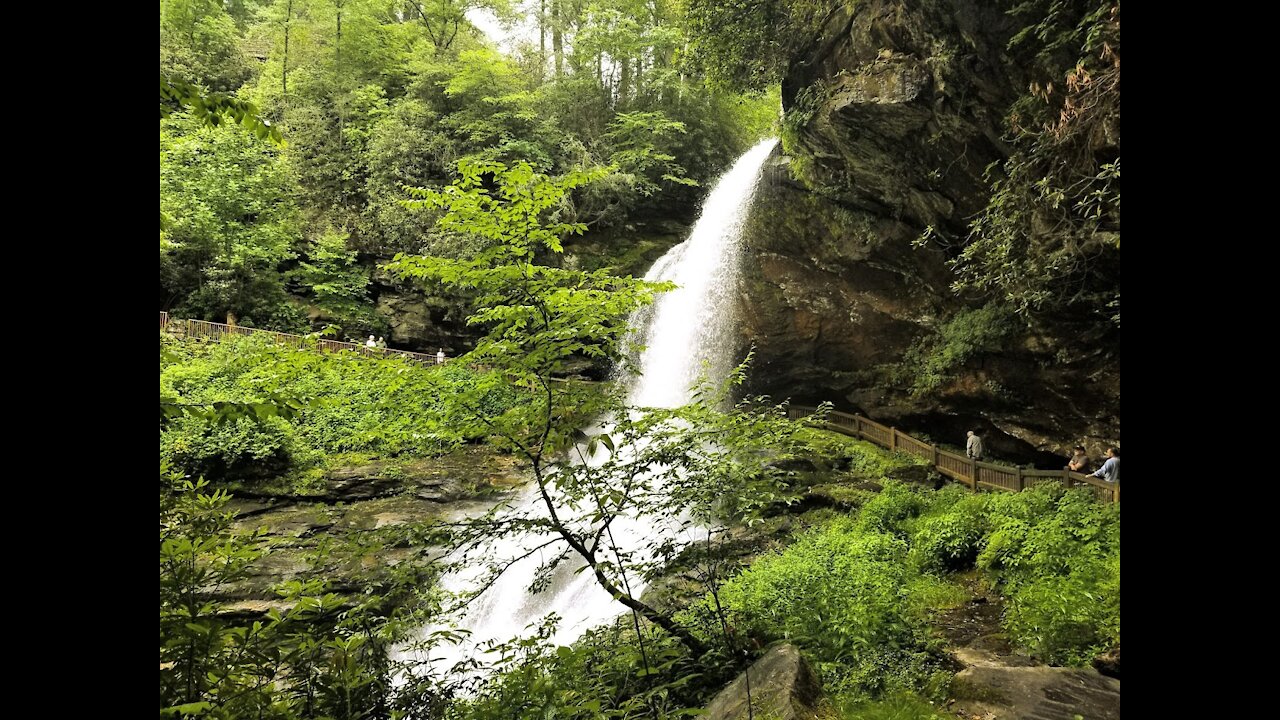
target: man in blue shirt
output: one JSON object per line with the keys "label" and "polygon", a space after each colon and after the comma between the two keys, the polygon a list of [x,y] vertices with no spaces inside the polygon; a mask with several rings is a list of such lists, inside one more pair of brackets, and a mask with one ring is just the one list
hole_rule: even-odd
{"label": "man in blue shirt", "polygon": [[1119,448],[1112,447],[1108,449],[1106,454],[1108,458],[1098,471],[1094,472],[1089,476],[1099,478],[1109,482],[1118,482],[1120,475],[1119,463],[1120,453]]}

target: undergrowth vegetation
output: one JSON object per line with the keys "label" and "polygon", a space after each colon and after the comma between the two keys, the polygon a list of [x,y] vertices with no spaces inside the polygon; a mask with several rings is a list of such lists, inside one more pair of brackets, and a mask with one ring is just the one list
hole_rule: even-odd
{"label": "undergrowth vegetation", "polygon": [[400,358],[372,358],[350,353],[325,353],[277,345],[268,338],[250,336],[211,343],[161,341],[160,396],[180,406],[207,407],[222,403],[257,403],[284,396],[305,401],[298,414],[213,420],[198,414],[184,414],[161,428],[160,458],[187,473],[213,479],[247,479],[271,476],[324,463],[327,456],[340,453],[364,453],[386,457],[436,454],[484,437],[484,428],[449,420],[444,399],[464,388],[484,388],[478,397],[484,411],[498,416],[520,402],[521,393],[502,377],[458,364],[425,367]]}
{"label": "undergrowth vegetation", "polygon": [[724,653],[720,661],[694,664],[669,637],[647,630],[642,643],[625,623],[589,633],[571,647],[544,647],[547,630],[498,649],[503,670],[456,717],[490,717],[535,718],[555,707],[558,717],[678,717],[682,708],[703,707],[730,676],[724,672],[738,652],[757,656],[773,641],[795,642],[811,660],[836,711],[844,718],[953,719],[942,707],[956,667],[945,656],[944,639],[930,626],[937,613],[962,606],[971,596],[953,573],[983,571],[1007,599],[1004,626],[1012,641],[1053,664],[1079,665],[1119,643],[1119,507],[1096,502],[1087,490],[1045,485],[1017,494],[975,494],[957,485],[935,491],[889,480],[856,514],[839,516],[802,533],[789,547],[763,556],[678,616]]}
{"label": "undergrowth vegetation", "polygon": [[901,692],[922,692],[927,697],[942,697],[949,677],[938,638],[928,631],[930,613],[964,603],[967,593],[948,579],[952,572],[979,568],[988,572],[1008,601],[1005,627],[1013,641],[1053,664],[1082,664],[1119,643],[1119,507],[1097,503],[1086,490],[1044,485],[1018,494],[975,494],[957,485],[934,491],[887,480],[883,491],[865,503],[858,515],[838,519],[804,534],[789,548],[760,558],[699,608],[705,614],[714,602],[724,606],[737,629],[763,643],[786,639],[806,648],[838,705],[850,707]]}

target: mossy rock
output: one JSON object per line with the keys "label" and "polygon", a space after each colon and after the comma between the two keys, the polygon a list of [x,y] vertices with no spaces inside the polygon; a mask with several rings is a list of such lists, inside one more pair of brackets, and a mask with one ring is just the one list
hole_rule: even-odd
{"label": "mossy rock", "polygon": [[872,498],[880,491],[881,486],[871,481],[861,483],[832,483],[817,485],[809,488],[808,495],[829,506],[848,511],[852,511],[859,508]]}

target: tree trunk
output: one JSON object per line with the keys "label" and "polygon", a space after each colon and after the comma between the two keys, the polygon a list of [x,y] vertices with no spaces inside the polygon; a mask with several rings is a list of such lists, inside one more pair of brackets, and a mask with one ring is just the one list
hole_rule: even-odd
{"label": "tree trunk", "polygon": [[545,78],[547,56],[546,51],[547,27],[547,15],[546,0],[540,0],[538,17],[540,45],[539,46],[539,79]]}
{"label": "tree trunk", "polygon": [[631,58],[622,58],[620,61],[620,77],[617,92],[616,102],[618,107],[624,107],[629,95],[629,91],[631,84]]}
{"label": "tree trunk", "polygon": [[335,54],[335,81],[336,89],[339,95],[337,99],[338,131],[338,145],[340,149],[343,145],[344,116],[343,107],[341,72],[342,12],[343,2],[335,3],[337,11]]}
{"label": "tree trunk", "polygon": [[564,11],[563,4],[566,0],[552,0],[552,40],[555,69],[555,75],[559,78],[563,73],[563,35]]}
{"label": "tree trunk", "polygon": [[284,46],[282,66],[282,98],[283,104],[287,109],[287,79],[289,68],[289,53],[291,20],[293,12],[293,0],[288,0],[286,7],[286,13],[284,21]]}

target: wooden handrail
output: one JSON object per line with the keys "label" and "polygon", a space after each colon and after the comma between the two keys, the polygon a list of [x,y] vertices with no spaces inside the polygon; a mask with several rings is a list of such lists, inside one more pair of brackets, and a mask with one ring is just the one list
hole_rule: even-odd
{"label": "wooden handrail", "polygon": [[[221,337],[229,334],[240,335],[270,335],[278,341],[297,347],[301,347],[308,337],[300,335],[198,320],[190,320],[170,319],[168,312],[160,312],[160,329],[164,330],[171,325],[181,324],[182,330],[187,336],[204,337]],[[328,350],[351,350],[367,356],[383,355],[404,357],[425,364],[434,364],[452,359],[446,355],[442,361],[438,355],[387,348],[371,348],[361,344],[317,338],[318,347]]]}
{"label": "wooden handrail", "polygon": [[[878,423],[859,415],[830,411],[824,424],[825,429],[872,442],[888,449],[927,459],[938,472],[975,490],[982,488],[1017,491],[1040,484],[1048,479],[1062,483],[1068,487],[1081,484],[1090,486],[1097,494],[1106,496],[1110,501],[1118,503],[1120,499],[1120,486],[1085,474],[1062,470],[1031,470],[972,460],[967,457],[919,440],[896,429]],[[791,405],[788,411],[789,416],[796,419],[807,417],[817,412],[817,408]]]}
{"label": "wooden handrail", "polygon": [[[271,335],[276,341],[295,347],[301,347],[312,338],[296,334],[196,320],[170,319],[168,312],[160,311],[160,330],[165,330],[171,325],[181,328],[185,336],[220,338],[227,335]],[[388,348],[370,348],[361,344],[338,341],[314,337],[317,349],[330,351],[351,350],[366,356],[399,356],[427,365],[440,364],[457,358]],[[592,384],[596,381],[553,378],[547,379],[555,383],[567,383]],[[479,364],[468,364],[470,368],[487,371],[492,368]]]}

